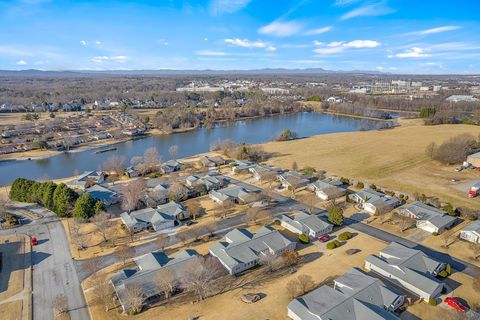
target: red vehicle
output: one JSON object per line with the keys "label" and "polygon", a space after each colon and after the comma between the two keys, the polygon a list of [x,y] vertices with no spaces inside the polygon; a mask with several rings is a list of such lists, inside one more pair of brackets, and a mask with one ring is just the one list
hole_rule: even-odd
{"label": "red vehicle", "polygon": [[444,301],[445,303],[454,309],[458,311],[465,312],[467,311],[467,308],[463,305],[456,299],[452,297],[448,297],[444,299]]}
{"label": "red vehicle", "polygon": [[37,239],[35,238],[37,237],[31,237],[31,245],[37,245],[38,243]]}
{"label": "red vehicle", "polygon": [[325,242],[329,241],[330,237],[330,235],[326,234],[328,235],[324,235],[319,238],[319,240],[321,243],[325,243]]}

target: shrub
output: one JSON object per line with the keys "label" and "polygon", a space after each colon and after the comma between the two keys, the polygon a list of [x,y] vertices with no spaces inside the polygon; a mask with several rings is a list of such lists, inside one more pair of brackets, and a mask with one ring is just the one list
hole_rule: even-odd
{"label": "shrub", "polygon": [[432,232],[433,237],[434,236],[438,236],[439,235],[438,232]]}
{"label": "shrub", "polygon": [[443,278],[447,277],[448,275],[448,273],[444,270],[440,272],[439,271],[438,276],[439,276]]}
{"label": "shrub", "polygon": [[430,300],[429,298],[428,304],[432,306],[436,306],[437,304],[436,299],[432,298]]}
{"label": "shrub", "polygon": [[445,270],[449,276],[451,273],[451,265],[449,263],[446,265],[446,269]]}
{"label": "shrub", "polygon": [[275,225],[280,225],[281,223],[281,221],[279,220],[274,220],[272,224]]}
{"label": "shrub", "polygon": [[339,234],[338,238],[340,241],[344,241],[348,240],[352,238],[352,233],[347,231],[345,232],[344,232],[340,234]]}
{"label": "shrub", "polygon": [[233,162],[229,164],[230,168],[234,168],[234,167],[238,166],[238,164],[234,162]]}
{"label": "shrub", "polygon": [[357,181],[356,188],[363,189],[364,187],[364,183],[359,181],[358,183]]}
{"label": "shrub", "polygon": [[456,216],[457,214],[456,210],[453,207],[450,203],[448,203],[442,207],[442,210],[446,212],[451,216]]}
{"label": "shrub", "polygon": [[340,178],[340,182],[344,184],[348,184],[348,185],[350,184],[350,180],[348,178],[342,177]]}
{"label": "shrub", "polygon": [[436,108],[432,107],[425,107],[420,110],[420,117],[423,118],[428,118],[436,114]]}
{"label": "shrub", "polygon": [[308,168],[303,169],[303,171],[305,174],[312,175],[316,173],[316,170],[315,169],[311,167],[306,167]]}
{"label": "shrub", "polygon": [[405,201],[409,199],[409,196],[407,195],[405,195],[404,198]]}
{"label": "shrub", "polygon": [[307,244],[311,241],[310,240],[308,236],[304,234],[301,234],[299,237],[299,241],[302,243]]}
{"label": "shrub", "polygon": [[296,139],[298,135],[297,134],[297,133],[290,130],[291,129],[286,129],[278,135],[275,139],[277,141],[286,141]]}
{"label": "shrub", "polygon": [[377,186],[375,184],[371,184],[370,187],[370,189],[375,190],[377,190]]}
{"label": "shrub", "polygon": [[340,242],[337,240],[333,240],[335,241],[330,241],[332,242],[327,243],[326,247],[331,250],[341,246]]}
{"label": "shrub", "polygon": [[404,195],[402,194],[400,194],[399,197],[400,199],[404,199]]}

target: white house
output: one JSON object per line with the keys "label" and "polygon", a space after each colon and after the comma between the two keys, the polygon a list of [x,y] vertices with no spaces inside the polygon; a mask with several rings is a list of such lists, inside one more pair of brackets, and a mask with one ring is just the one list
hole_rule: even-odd
{"label": "white house", "polygon": [[480,243],[480,221],[478,220],[469,224],[468,226],[461,230],[459,236],[460,238],[473,243]]}
{"label": "white house", "polygon": [[304,234],[312,238],[316,238],[331,232],[333,228],[333,225],[320,219],[318,216],[308,214],[302,211],[298,211],[293,219],[287,215],[283,215],[280,219],[281,226],[290,231],[297,234]]}

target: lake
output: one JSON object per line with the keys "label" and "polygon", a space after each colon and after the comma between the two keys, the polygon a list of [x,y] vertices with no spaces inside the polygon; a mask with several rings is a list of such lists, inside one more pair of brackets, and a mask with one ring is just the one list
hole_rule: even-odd
{"label": "lake", "polygon": [[297,133],[299,137],[306,137],[314,135],[342,132],[350,132],[362,130],[372,130],[381,128],[385,126],[385,122],[381,121],[323,114],[314,112],[291,114],[245,120],[229,123],[218,124],[213,129],[201,128],[188,132],[157,136],[148,136],[144,138],[115,144],[117,150],[97,154],[93,151],[112,148],[108,146],[97,149],[78,152],[63,153],[53,157],[35,160],[13,161],[0,161],[0,185],[8,184],[18,177],[33,179],[54,179],[67,177],[89,170],[101,169],[102,163],[109,157],[113,155],[124,156],[128,161],[134,156],[141,156],[147,148],[156,146],[164,161],[170,159],[168,151],[170,146],[175,145],[179,147],[177,158],[188,157],[199,153],[208,152],[212,143],[222,139],[229,139],[239,143],[244,142],[250,144],[268,142],[281,132],[287,128]]}

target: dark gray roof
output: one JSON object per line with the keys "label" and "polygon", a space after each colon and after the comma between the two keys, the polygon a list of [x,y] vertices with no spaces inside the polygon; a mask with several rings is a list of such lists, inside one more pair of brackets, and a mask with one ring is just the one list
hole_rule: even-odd
{"label": "dark gray roof", "polygon": [[444,211],[431,206],[424,203],[420,201],[416,201],[402,208],[402,210],[408,211],[412,215],[418,220],[424,220],[428,221],[440,229],[445,226],[449,225],[454,222],[456,218],[449,215]]}
{"label": "dark gray roof", "polygon": [[398,298],[403,295],[392,288],[386,286],[378,279],[371,277],[357,269],[353,269],[335,280],[335,285],[333,288],[325,285],[318,288],[311,292],[292,301],[287,307],[293,312],[302,320],[316,320],[320,319],[331,320],[353,320],[388,319],[400,319],[383,308],[388,307]]}
{"label": "dark gray roof", "polygon": [[157,207],[157,211],[166,215],[168,215],[172,217],[176,217],[183,212],[185,212],[185,207],[182,205],[173,201],[171,201],[167,203],[162,205],[158,205]]}
{"label": "dark gray roof", "polygon": [[480,235],[480,220],[477,220],[473,222],[469,224],[469,225],[462,229],[462,231],[473,232],[474,232]]}
{"label": "dark gray roof", "polygon": [[287,215],[282,216],[282,221],[293,226],[297,229],[302,230],[305,234],[307,228],[315,232],[318,232],[327,228],[332,225],[322,220],[317,216],[308,214],[302,211],[298,211],[293,219],[292,219]]}

